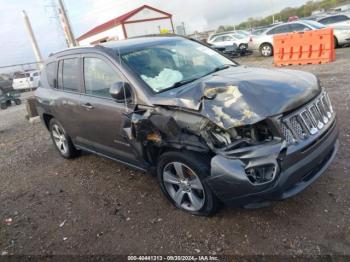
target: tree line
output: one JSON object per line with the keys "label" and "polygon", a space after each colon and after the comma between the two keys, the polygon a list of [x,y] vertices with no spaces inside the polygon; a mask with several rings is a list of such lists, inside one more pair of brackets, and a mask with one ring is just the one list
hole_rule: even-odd
{"label": "tree line", "polygon": [[323,9],[328,10],[331,8],[344,4],[350,4],[350,0],[322,0],[320,1],[309,1],[303,5],[299,7],[294,8],[290,7],[285,8],[279,12],[269,16],[262,18],[249,18],[248,20],[241,23],[237,25],[228,25],[224,26],[222,25],[218,27],[217,31],[220,32],[241,29],[250,29],[256,27],[264,26],[272,24],[272,17],[274,16],[275,20],[279,21],[284,22],[288,21],[288,18],[292,16],[305,17],[310,16],[312,12],[318,10]]}

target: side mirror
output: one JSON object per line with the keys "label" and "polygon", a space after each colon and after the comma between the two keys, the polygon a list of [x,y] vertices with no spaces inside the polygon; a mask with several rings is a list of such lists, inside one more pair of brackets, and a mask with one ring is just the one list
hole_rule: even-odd
{"label": "side mirror", "polygon": [[109,92],[112,98],[113,97],[117,102],[121,102],[130,101],[131,97],[131,86],[126,82],[117,82],[111,85]]}

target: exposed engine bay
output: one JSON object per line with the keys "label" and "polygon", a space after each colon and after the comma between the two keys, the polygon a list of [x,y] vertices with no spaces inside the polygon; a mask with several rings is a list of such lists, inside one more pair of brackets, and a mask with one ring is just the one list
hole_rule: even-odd
{"label": "exposed engine bay", "polygon": [[[131,126],[124,128],[129,141],[134,141],[133,144],[138,143],[144,147],[172,147],[178,149],[184,149],[215,154],[223,154],[226,149],[232,150],[261,144],[271,142],[277,134],[273,134],[265,120],[258,123],[241,127],[233,127],[226,130],[210,121],[210,120],[194,112],[177,109],[171,109],[163,107],[155,107],[149,108],[140,105],[137,110],[130,116],[130,122]],[[276,140],[280,141],[280,137]]]}

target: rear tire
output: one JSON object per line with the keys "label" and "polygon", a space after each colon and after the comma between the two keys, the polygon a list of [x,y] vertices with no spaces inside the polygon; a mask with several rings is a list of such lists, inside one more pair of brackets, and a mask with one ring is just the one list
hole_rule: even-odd
{"label": "rear tire", "polygon": [[207,184],[205,180],[210,174],[210,159],[199,154],[188,151],[175,151],[171,152],[167,152],[160,156],[157,166],[157,175],[160,186],[163,193],[174,206],[193,215],[205,216],[209,216],[217,212],[221,206],[220,202]]}
{"label": "rear tire", "polygon": [[264,57],[268,57],[273,55],[273,49],[272,45],[268,43],[265,43],[261,45],[260,48],[260,54]]}
{"label": "rear tire", "polygon": [[23,102],[19,99],[15,99],[15,104],[17,105],[19,105]]}
{"label": "rear tire", "polygon": [[67,159],[75,158],[76,157],[80,154],[80,150],[77,150],[73,144],[70,137],[68,135],[63,127],[56,119],[52,118],[50,121],[49,129],[50,131],[51,137],[57,150],[60,154],[63,157]]}
{"label": "rear tire", "polygon": [[7,100],[6,103],[6,104],[8,107],[12,105],[11,100]]}

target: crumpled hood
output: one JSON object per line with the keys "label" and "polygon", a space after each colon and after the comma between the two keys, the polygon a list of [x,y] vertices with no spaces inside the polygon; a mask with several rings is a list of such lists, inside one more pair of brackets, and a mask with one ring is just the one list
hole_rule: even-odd
{"label": "crumpled hood", "polygon": [[236,67],[231,67],[196,81],[181,88],[171,90],[160,94],[152,99],[153,105],[163,105],[179,107],[197,111],[224,129],[228,129],[237,126],[256,123],[268,117],[292,110],[304,104],[319,94],[321,90],[319,86],[317,78],[312,74],[300,71],[281,69],[268,69],[240,66]]}

